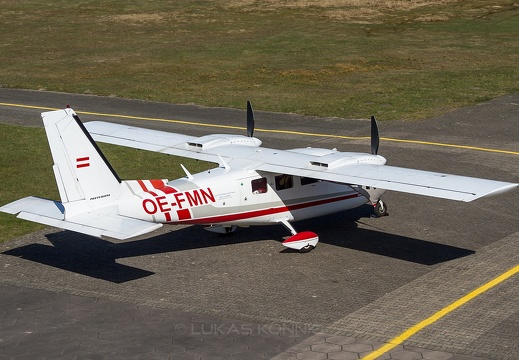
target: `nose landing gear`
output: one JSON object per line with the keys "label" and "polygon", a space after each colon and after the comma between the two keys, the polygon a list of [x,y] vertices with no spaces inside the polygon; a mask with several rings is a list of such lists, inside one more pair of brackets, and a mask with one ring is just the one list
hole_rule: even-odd
{"label": "nose landing gear", "polygon": [[305,231],[297,233],[295,230],[287,220],[282,220],[281,223],[291,232],[292,236],[283,241],[282,244],[286,247],[297,250],[301,253],[305,253],[309,252],[315,248],[319,240],[318,235],[314,233],[309,231]]}

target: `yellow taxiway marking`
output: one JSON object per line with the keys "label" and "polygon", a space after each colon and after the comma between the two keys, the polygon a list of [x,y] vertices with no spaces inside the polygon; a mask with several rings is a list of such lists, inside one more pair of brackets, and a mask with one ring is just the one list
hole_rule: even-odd
{"label": "yellow taxiway marking", "polygon": [[[180,120],[157,118],[144,117],[114,114],[80,111],[75,111],[79,114],[130,119],[135,120],[174,123],[197,126],[211,127],[241,130],[245,130],[244,127],[225,125],[212,124]],[[448,147],[460,149],[479,151],[516,155],[519,155],[518,151],[503,150],[465,145],[442,143],[417,140],[400,139],[381,137],[380,140],[391,142],[395,142],[416,144],[430,146]],[[255,132],[279,133],[315,137],[320,137],[335,138],[353,140],[365,140],[371,138],[368,136],[352,136],[328,134],[314,133],[285,130],[266,129],[256,128]],[[60,109],[20,104],[4,103],[0,102],[0,106],[19,107],[51,111]]]}
{"label": "yellow taxiway marking", "polygon": [[27,105],[23,104],[5,103],[0,103],[1,106],[13,107],[17,107],[33,109],[42,110],[47,110],[49,111],[58,110],[60,109],[46,107],[36,106]]}
{"label": "yellow taxiway marking", "polygon": [[361,360],[373,360],[388,352],[428,326],[431,325],[456,309],[485,292],[511,277],[519,272],[519,264],[504,273],[476,289],[442,309],[428,318],[414,325],[389,341],[389,342],[378,349],[362,358]]}

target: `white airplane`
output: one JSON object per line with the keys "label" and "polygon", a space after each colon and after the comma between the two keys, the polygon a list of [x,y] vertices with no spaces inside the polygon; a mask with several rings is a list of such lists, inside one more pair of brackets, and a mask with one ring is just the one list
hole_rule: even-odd
{"label": "white airplane", "polygon": [[[291,222],[354,208],[367,203],[372,204],[376,216],[386,215],[386,206],[379,197],[387,190],[392,190],[468,202],[483,197],[502,193],[516,188],[519,184],[387,166],[385,158],[377,154],[379,145],[378,127],[375,118],[371,119],[371,154],[346,152],[321,148],[303,148],[280,150],[260,147],[261,141],[253,136],[254,120],[252,108],[247,102],[247,136],[214,134],[196,137],[98,121],[83,124],[71,108],[41,113],[54,163],[53,168],[61,200],[55,201],[30,196],[0,207],[0,211],[17,214],[19,218],[98,237],[106,236],[118,239],[125,239],[150,232],[165,224],[202,224],[209,230],[220,233],[230,233],[240,226],[283,224],[292,235],[282,242],[287,247],[304,252],[312,250],[318,244],[318,235],[310,231],[296,232]],[[181,164],[186,176],[176,180],[121,180],[97,146],[96,141],[218,163],[219,167],[193,175]]]}

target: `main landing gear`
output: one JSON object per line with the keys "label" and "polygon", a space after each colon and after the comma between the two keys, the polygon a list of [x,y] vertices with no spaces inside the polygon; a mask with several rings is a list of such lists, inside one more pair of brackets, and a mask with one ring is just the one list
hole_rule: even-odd
{"label": "main landing gear", "polygon": [[204,228],[206,230],[211,232],[216,233],[223,235],[227,235],[232,233],[235,232],[238,227],[234,225],[232,226],[212,225],[213,226],[208,226]]}
{"label": "main landing gear", "polygon": [[387,207],[385,203],[381,200],[379,199],[374,205],[374,209],[373,207],[375,217],[382,217],[388,215],[387,211]]}

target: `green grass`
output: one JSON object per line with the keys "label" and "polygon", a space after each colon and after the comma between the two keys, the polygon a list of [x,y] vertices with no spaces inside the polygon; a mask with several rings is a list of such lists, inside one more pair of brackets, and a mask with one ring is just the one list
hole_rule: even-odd
{"label": "green grass", "polygon": [[[519,91],[519,7],[516,1],[500,0],[461,1],[457,0],[351,0],[333,1],[295,0],[279,1],[217,0],[139,1],[121,0],[55,1],[39,0],[0,0],[0,86],[114,96],[170,102],[241,108],[246,100],[253,101],[255,109],[347,118],[365,118],[374,113],[380,120],[424,118],[514,92]],[[0,125],[2,182],[1,205],[30,194],[57,199],[58,195],[51,168],[52,162],[43,130]],[[181,177],[177,158],[139,151],[102,146],[108,157],[123,178]],[[0,213],[0,241],[38,229],[37,225]],[[194,173],[201,164],[188,160],[184,163]],[[163,168],[172,170],[164,175]]]}
{"label": "green grass", "polygon": [[[58,199],[56,184],[50,181],[53,177],[51,156],[43,129],[39,129],[0,124],[1,157],[0,155],[1,181],[2,185],[0,203],[2,205],[26,196],[35,195],[42,197]],[[17,219],[12,215],[0,213],[0,242],[43,228],[45,226],[22,220]]]}
{"label": "green grass", "polygon": [[0,85],[8,87],[42,89],[214,106],[241,107],[245,100],[252,100],[256,109],[363,119],[374,113],[381,119],[409,119],[422,118],[519,90],[519,70],[517,66],[519,53],[519,7],[512,0],[479,0],[468,2],[449,0],[372,1],[362,2],[355,0],[317,2],[309,1],[262,2],[246,1],[156,1],[152,2],[118,1],[55,1],[29,0],[21,2],[3,0],[0,16]]}
{"label": "green grass", "polygon": [[[51,199],[60,200],[52,169],[53,163],[45,134],[44,129],[0,124],[1,155],[0,160],[2,190],[1,191],[0,205],[31,195]],[[123,179],[160,179],[165,178],[174,179],[185,175],[181,169],[180,163],[184,164],[190,172],[196,173],[215,166],[214,164],[183,158],[154,153],[105,144],[98,144],[118,174]],[[12,215],[0,213],[0,242],[43,228],[45,226],[18,219]]]}

